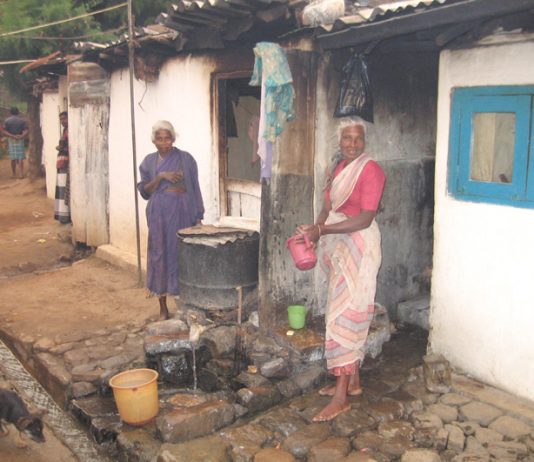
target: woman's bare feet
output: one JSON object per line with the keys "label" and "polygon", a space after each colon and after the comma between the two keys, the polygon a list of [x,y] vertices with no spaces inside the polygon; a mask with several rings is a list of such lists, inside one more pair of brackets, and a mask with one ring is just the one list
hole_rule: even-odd
{"label": "woman's bare feet", "polygon": [[[362,390],[360,385],[359,366],[359,360],[356,364],[356,368],[355,373],[349,376],[345,376],[348,380],[348,385],[346,385],[346,395],[351,396],[357,396],[362,394]],[[324,396],[334,396],[336,391],[336,387],[338,384],[338,378],[336,378],[336,385],[327,385],[319,390],[319,395]]]}
{"label": "woman's bare feet", "polygon": [[159,296],[160,311],[159,320],[166,320],[170,318],[166,302],[166,296],[161,296],[160,298]]}
{"label": "woman's bare feet", "polygon": [[163,312],[160,310],[159,320],[161,321],[164,320],[168,320],[169,318],[170,317],[168,312]]}
{"label": "woman's bare feet", "polygon": [[[319,395],[324,396],[334,396],[336,387],[334,386],[336,385],[327,385],[325,386],[318,391]],[[358,385],[358,387],[350,385],[346,393],[350,396],[357,396],[362,395],[363,391]]]}
{"label": "woman's bare feet", "polygon": [[347,399],[343,400],[334,397],[329,404],[313,417],[312,422],[323,422],[332,420],[340,414],[349,410],[351,406]]}

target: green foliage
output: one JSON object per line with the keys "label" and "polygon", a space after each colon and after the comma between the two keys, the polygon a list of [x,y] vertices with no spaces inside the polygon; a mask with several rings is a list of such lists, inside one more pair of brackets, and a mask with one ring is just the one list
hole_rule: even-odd
{"label": "green foliage", "polygon": [[[116,38],[118,34],[126,30],[127,22],[127,7],[118,9],[77,20],[36,30],[0,38],[0,56],[5,60],[37,59],[59,50],[65,53],[74,53],[73,43],[80,38],[62,40],[54,37],[66,38],[84,36],[81,40],[105,42]],[[122,3],[124,0],[107,1],[103,0],[0,0],[0,34],[69,18]],[[16,95],[22,97],[27,94],[35,74],[31,72],[19,74],[19,70],[23,65],[0,66],[0,85],[5,86]],[[136,25],[144,25],[153,23],[155,18],[160,12],[165,11],[170,3],[164,0],[133,0],[132,6]],[[101,32],[110,30],[115,32],[108,35]]]}
{"label": "green foliage", "polygon": [[154,23],[156,17],[162,12],[166,12],[169,7],[171,2],[164,0],[133,0],[133,13],[135,16],[135,21],[137,25],[144,25]]}
{"label": "green foliage", "polygon": [[[39,58],[58,50],[67,53],[73,51],[73,40],[62,40],[55,38],[47,40],[37,40],[47,37],[69,37],[96,33],[100,31],[100,25],[92,16],[78,20],[31,31],[23,32],[12,36],[0,37],[0,55],[3,60],[18,60]],[[72,0],[0,0],[0,33],[15,31],[64,19],[83,14],[87,11],[83,5],[74,5]],[[18,72],[23,65],[16,65],[2,66],[1,82],[13,93],[22,97],[27,94],[30,83],[36,76],[31,72],[22,74]]]}
{"label": "green foliage", "polygon": [[[165,0],[132,0],[132,6],[135,25],[141,26],[154,23],[156,17],[162,12],[166,11],[169,6],[172,2]],[[105,14],[95,16],[95,18],[100,24],[103,30],[107,30],[115,28],[122,24],[127,24],[127,8],[115,10]],[[74,4],[83,4],[88,11],[94,11],[105,8],[110,6],[110,2],[103,0],[75,0]],[[121,3],[126,0],[117,0],[115,4]]]}

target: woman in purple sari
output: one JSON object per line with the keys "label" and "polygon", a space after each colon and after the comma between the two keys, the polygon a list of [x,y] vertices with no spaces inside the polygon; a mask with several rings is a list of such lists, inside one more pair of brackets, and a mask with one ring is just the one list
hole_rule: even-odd
{"label": "woman in purple sari", "polygon": [[148,201],[146,212],[149,231],[147,255],[147,287],[149,294],[158,296],[160,308],[160,319],[169,319],[169,314],[166,299],[167,295],[179,295],[177,254],[178,250],[178,239],[176,234],[178,230],[200,224],[204,213],[204,207],[198,179],[198,171],[196,162],[190,154],[173,146],[176,137],[175,130],[169,121],[159,121],[152,127],[152,140],[158,151],[146,156],[140,166],[141,181],[136,185],[142,197]]}

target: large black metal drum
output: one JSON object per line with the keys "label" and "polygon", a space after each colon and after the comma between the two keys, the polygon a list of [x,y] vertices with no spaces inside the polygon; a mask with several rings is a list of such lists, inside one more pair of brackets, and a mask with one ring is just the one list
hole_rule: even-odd
{"label": "large black metal drum", "polygon": [[203,309],[227,309],[234,308],[238,305],[237,287],[243,287],[243,298],[257,287],[258,277],[259,234],[256,232],[233,228],[220,228],[209,225],[184,229],[177,232],[180,240],[178,255],[180,298],[182,302]]}

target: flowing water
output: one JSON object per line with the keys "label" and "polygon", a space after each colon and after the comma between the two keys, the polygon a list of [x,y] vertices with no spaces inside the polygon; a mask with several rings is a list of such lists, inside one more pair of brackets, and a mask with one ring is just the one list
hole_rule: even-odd
{"label": "flowing water", "polygon": [[197,388],[197,376],[196,351],[196,347],[198,346],[201,333],[208,329],[208,328],[212,326],[202,325],[195,322],[190,322],[190,326],[189,337],[192,353],[192,364],[194,384],[193,385],[193,392],[196,392]]}
{"label": "flowing water", "polygon": [[0,341],[0,362],[2,371],[8,380],[14,383],[16,387],[22,391],[31,401],[36,407],[46,411],[46,421],[49,427],[54,433],[78,458],[82,462],[104,462],[109,460],[106,456],[101,454],[96,445],[84,430],[80,429],[76,422],[57,405],[43,387],[26,371],[22,365],[2,341]]}
{"label": "flowing water", "polygon": [[192,353],[192,359],[193,365],[192,363],[193,375],[193,391],[196,392],[197,390],[197,380],[196,361],[196,350],[195,345],[192,341],[191,343]]}

